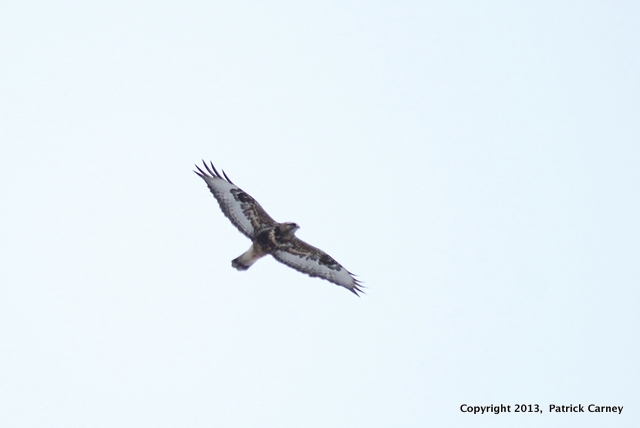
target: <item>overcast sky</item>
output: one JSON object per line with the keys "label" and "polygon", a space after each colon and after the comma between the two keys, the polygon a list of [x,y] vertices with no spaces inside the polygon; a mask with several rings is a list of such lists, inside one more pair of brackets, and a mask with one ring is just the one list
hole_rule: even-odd
{"label": "overcast sky", "polygon": [[[0,13],[0,425],[11,427],[418,427],[436,426],[637,427],[640,422],[640,224],[640,5],[631,1],[413,2],[27,1],[2,2]],[[244,273],[232,269],[231,261],[251,245],[227,220],[192,165],[210,159],[279,221],[296,221],[300,238],[326,251],[363,281],[367,292],[359,299],[348,291],[265,258]],[[549,404],[624,405],[622,414],[550,414]],[[461,412],[460,405],[511,404],[509,414],[474,415]],[[543,414],[514,414],[514,404],[539,404]]]}

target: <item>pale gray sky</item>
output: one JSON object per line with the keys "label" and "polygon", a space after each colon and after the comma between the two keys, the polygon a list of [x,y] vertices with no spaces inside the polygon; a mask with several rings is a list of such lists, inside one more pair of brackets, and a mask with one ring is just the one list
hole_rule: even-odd
{"label": "pale gray sky", "polygon": [[[0,4],[0,192],[4,204],[0,214],[0,424],[9,427],[424,427],[429,426],[636,427],[640,421],[640,291],[640,203],[640,6],[633,2],[233,2],[172,0],[163,2],[97,1],[17,1]],[[325,250],[365,282],[367,295],[357,298],[342,288],[303,275],[267,258],[240,274],[229,263],[250,245],[223,216],[203,182],[190,170],[201,159],[212,160],[276,219],[300,223],[299,237]],[[462,404],[540,404],[544,414],[469,415],[459,410]],[[624,405],[622,414],[549,414],[548,404]]]}

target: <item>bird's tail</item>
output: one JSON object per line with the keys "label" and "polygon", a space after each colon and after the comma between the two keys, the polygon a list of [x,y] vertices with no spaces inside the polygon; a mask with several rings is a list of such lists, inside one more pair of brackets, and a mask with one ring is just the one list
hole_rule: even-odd
{"label": "bird's tail", "polygon": [[242,261],[242,256],[241,256],[233,260],[232,261],[232,267],[240,271],[243,271],[248,270],[251,265],[252,264],[244,265]]}
{"label": "bird's tail", "polygon": [[254,264],[257,260],[264,256],[265,254],[260,248],[253,244],[250,249],[243,254],[232,261],[232,267],[240,271],[248,270],[250,266]]}

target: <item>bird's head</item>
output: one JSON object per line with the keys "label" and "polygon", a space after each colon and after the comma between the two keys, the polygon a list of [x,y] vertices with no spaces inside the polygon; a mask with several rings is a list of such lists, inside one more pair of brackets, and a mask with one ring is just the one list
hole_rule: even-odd
{"label": "bird's head", "polygon": [[291,222],[281,223],[281,230],[284,236],[293,236],[298,229],[301,228],[295,223]]}

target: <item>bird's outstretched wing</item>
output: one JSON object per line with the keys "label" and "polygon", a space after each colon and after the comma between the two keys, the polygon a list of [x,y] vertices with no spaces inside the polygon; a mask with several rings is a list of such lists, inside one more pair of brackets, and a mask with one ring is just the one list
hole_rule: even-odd
{"label": "bird's outstretched wing", "polygon": [[280,262],[294,269],[313,277],[319,277],[335,284],[346,288],[350,291],[357,295],[362,291],[360,282],[346,269],[326,253],[319,249],[310,245],[294,236],[294,238],[278,246],[278,248],[271,253],[274,258]]}
{"label": "bird's outstretched wing", "polygon": [[261,230],[274,226],[276,223],[266,212],[255,199],[231,182],[223,170],[223,175],[219,174],[211,162],[208,166],[203,160],[205,172],[196,164],[197,171],[193,171],[203,179],[218,202],[222,211],[225,215],[238,229],[242,233],[250,239],[254,239]]}

